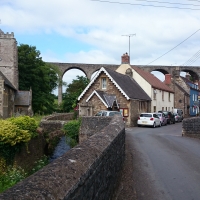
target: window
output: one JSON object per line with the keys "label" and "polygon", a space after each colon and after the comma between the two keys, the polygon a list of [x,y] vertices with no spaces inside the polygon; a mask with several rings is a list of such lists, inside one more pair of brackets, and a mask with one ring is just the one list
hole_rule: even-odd
{"label": "window", "polygon": [[164,91],[162,91],[162,99],[164,102]]}
{"label": "window", "polygon": [[164,107],[162,107],[162,111],[164,111]]}
{"label": "window", "polygon": [[156,100],[156,93],[154,89],[153,96],[154,100]]}
{"label": "window", "polygon": [[168,94],[168,101],[170,101],[170,91]]}
{"label": "window", "polygon": [[156,106],[153,107],[154,112],[156,112]]}
{"label": "window", "polygon": [[106,78],[103,78],[101,79],[102,89],[106,89],[107,87],[107,85]]}

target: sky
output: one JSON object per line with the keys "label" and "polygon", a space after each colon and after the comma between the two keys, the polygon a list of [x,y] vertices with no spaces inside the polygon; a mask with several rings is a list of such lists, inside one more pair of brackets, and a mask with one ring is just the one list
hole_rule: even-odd
{"label": "sky", "polygon": [[[36,0],[32,1],[22,0],[0,0],[0,28],[4,33],[9,32],[13,32],[18,44],[27,44],[35,47],[40,51],[43,61],[48,62],[77,63],[100,64],[121,64],[121,56],[130,50],[130,63],[133,65],[157,65],[180,66],[184,65],[193,66],[200,66],[200,26],[200,0],[112,0],[108,1],[94,0]],[[71,70],[64,74],[63,80],[69,84],[78,75],[84,75],[81,71]],[[158,73],[154,73],[158,78],[162,80],[164,76]]]}

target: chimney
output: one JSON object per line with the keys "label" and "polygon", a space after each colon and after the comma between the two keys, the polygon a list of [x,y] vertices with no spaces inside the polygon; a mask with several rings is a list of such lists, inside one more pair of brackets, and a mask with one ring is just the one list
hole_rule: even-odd
{"label": "chimney", "polygon": [[124,64],[130,64],[130,61],[128,53],[126,53],[122,55],[121,58],[121,63]]}
{"label": "chimney", "polygon": [[171,84],[171,74],[165,74],[165,79],[164,83],[168,85]]}

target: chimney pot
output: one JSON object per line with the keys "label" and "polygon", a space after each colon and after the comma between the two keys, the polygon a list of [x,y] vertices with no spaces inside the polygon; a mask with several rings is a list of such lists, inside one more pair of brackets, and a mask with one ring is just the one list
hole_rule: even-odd
{"label": "chimney pot", "polygon": [[130,64],[130,59],[128,53],[127,52],[121,56],[121,63],[124,64]]}

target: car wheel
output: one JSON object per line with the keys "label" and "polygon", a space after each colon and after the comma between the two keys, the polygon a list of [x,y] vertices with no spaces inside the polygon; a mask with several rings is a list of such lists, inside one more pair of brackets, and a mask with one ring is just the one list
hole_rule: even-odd
{"label": "car wheel", "polygon": [[154,129],[156,126],[155,121],[154,124],[152,126]]}
{"label": "car wheel", "polygon": [[173,124],[175,124],[175,121],[173,121]]}
{"label": "car wheel", "polygon": [[138,124],[138,127],[142,126]]}
{"label": "car wheel", "polygon": [[162,126],[161,121],[159,126],[161,127]]}

